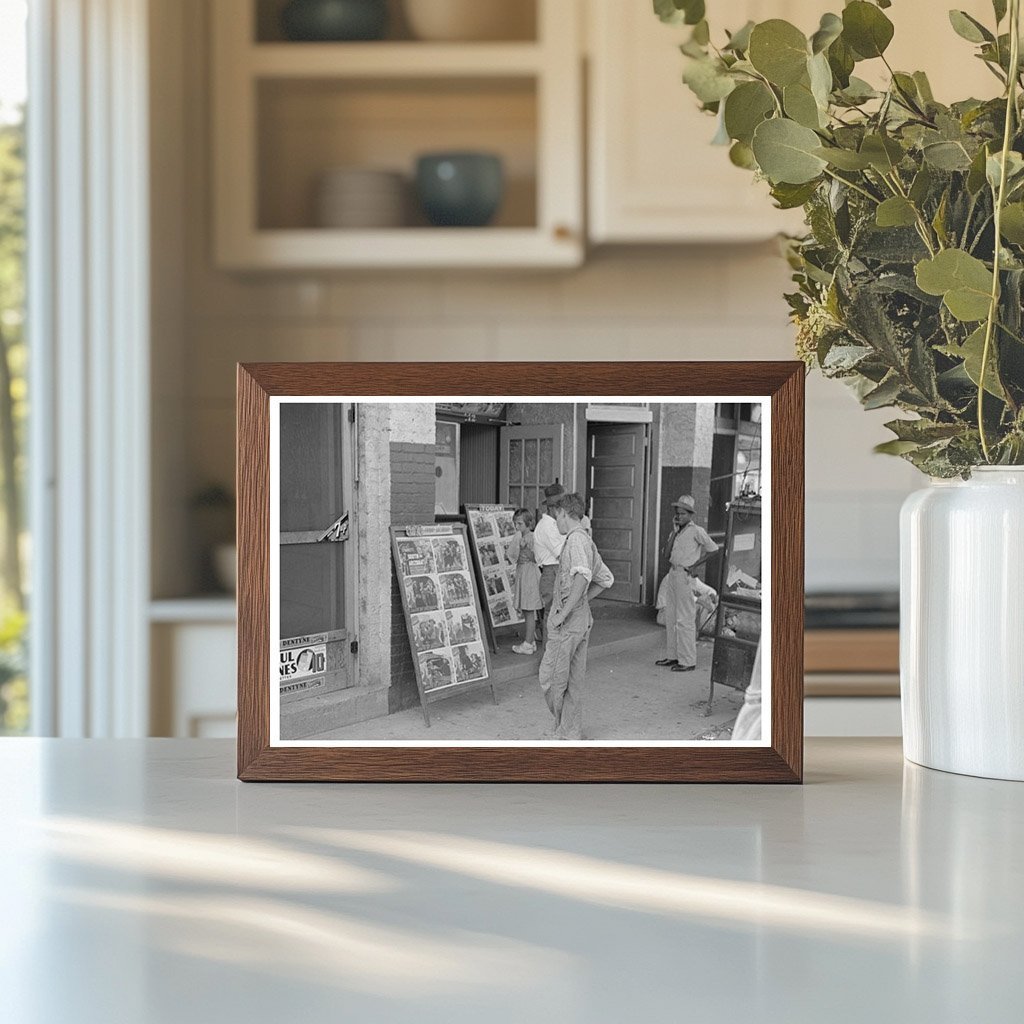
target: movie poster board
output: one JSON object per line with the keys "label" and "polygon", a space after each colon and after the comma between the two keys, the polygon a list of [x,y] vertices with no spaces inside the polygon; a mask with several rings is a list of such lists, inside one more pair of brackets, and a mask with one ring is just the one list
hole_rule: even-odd
{"label": "movie poster board", "polygon": [[516,533],[513,521],[515,506],[495,504],[466,504],[465,509],[473,558],[477,569],[486,617],[486,624],[492,650],[497,652],[495,634],[497,630],[517,625],[525,621],[523,616],[515,607],[514,597],[516,568],[509,557],[508,548]]}
{"label": "movie poster board", "polygon": [[472,568],[466,529],[459,523],[391,528],[393,554],[425,724],[430,725],[428,704],[471,688],[489,684],[496,703],[479,597]]}

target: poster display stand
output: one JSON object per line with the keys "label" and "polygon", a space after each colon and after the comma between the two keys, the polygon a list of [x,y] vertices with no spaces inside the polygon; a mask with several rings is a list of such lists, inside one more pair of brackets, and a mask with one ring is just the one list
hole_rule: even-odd
{"label": "poster display stand", "polygon": [[469,689],[489,684],[493,700],[497,703],[487,648],[483,641],[483,618],[476,584],[471,567],[466,528],[460,524],[391,527],[392,550],[415,670],[415,676],[425,723],[430,726],[428,704]]}
{"label": "poster display stand", "polygon": [[516,506],[495,504],[466,504],[465,509],[468,524],[470,544],[486,611],[485,623],[492,652],[497,653],[496,631],[525,622],[523,616],[515,607],[514,597],[516,568],[508,556],[508,547],[516,535],[513,519]]}

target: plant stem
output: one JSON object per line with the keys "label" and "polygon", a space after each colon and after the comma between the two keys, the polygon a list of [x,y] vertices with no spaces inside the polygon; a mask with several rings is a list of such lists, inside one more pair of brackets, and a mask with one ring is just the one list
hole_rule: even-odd
{"label": "plant stem", "polygon": [[979,435],[986,462],[991,463],[992,457],[984,421],[984,402],[986,375],[991,352],[994,329],[998,314],[999,291],[1001,264],[1001,222],[1006,193],[1007,167],[1016,116],[1016,92],[1018,84],[1019,60],[1019,30],[1020,0],[1010,0],[1010,72],[1007,83],[1006,110],[998,191],[995,197],[993,274],[988,318],[986,323],[978,389],[978,417]]}
{"label": "plant stem", "polygon": [[839,176],[826,167],[824,173],[834,180],[850,188],[864,196],[877,206],[880,201],[879,199],[855,183]]}
{"label": "plant stem", "polygon": [[[932,243],[931,229],[920,210],[909,198],[898,176],[898,172],[894,168],[890,176],[883,175],[883,180],[887,181],[899,196],[907,201],[913,209],[917,224],[917,232],[921,238],[932,257],[936,256],[936,251]],[[935,242],[942,249],[941,241],[936,235]]]}

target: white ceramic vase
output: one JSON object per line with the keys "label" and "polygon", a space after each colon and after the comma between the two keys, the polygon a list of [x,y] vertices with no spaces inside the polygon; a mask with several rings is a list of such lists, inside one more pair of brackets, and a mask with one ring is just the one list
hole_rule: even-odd
{"label": "white ceramic vase", "polygon": [[901,608],[900,651],[904,755],[922,766],[963,774],[1024,781],[1024,467],[983,467],[975,470],[970,480],[937,481],[908,497],[901,512]]}

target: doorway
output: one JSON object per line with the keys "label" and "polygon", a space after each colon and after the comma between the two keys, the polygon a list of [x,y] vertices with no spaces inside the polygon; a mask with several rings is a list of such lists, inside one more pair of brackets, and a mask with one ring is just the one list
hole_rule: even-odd
{"label": "doorway", "polygon": [[643,423],[589,422],[587,428],[587,499],[594,540],[602,557],[615,577],[615,584],[602,595],[603,599],[639,605],[643,598],[643,557],[645,538],[646,481],[648,477],[649,427]]}
{"label": "doorway", "polygon": [[354,652],[356,604],[354,591],[357,533],[353,504],[351,432],[347,405],[339,403],[280,403],[280,662],[279,669],[283,739],[286,729],[285,712],[289,704],[310,696],[320,696],[355,686]]}

